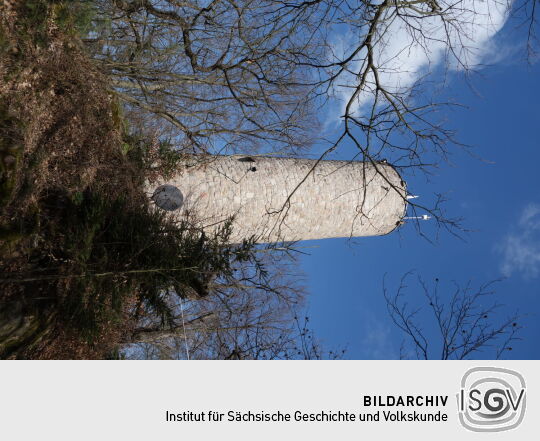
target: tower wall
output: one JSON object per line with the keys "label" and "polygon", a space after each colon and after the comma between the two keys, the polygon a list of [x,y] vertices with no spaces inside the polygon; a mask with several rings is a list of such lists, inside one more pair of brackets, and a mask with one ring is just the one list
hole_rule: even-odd
{"label": "tower wall", "polygon": [[228,217],[235,216],[231,241],[238,242],[255,234],[258,242],[291,241],[326,238],[383,235],[389,233],[398,225],[405,213],[405,184],[395,170],[384,162],[373,165],[369,163],[341,161],[320,161],[306,179],[315,164],[315,160],[265,157],[216,156],[207,162],[189,164],[171,179],[158,181],[147,185],[147,191],[151,196],[157,187],[164,184],[174,185],[182,192],[183,204],[181,208],[172,212],[172,216],[181,217],[191,213],[205,230],[211,232]]}

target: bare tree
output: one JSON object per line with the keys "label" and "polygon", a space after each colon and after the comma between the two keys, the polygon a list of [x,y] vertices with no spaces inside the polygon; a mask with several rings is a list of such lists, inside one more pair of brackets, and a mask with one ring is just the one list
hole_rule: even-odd
{"label": "bare tree", "polygon": [[[323,145],[322,160],[347,143],[357,150],[351,159],[365,161],[377,168],[381,162],[390,163],[405,179],[420,172],[429,177],[433,168],[448,158],[458,144],[441,111],[452,104],[436,101],[435,86],[429,79],[430,67],[438,64],[470,73],[479,62],[478,49],[502,24],[511,5],[505,0],[480,1],[476,0],[394,0],[346,2],[339,0],[215,0],[208,2],[196,0],[98,0],[94,29],[84,41],[110,78],[116,94],[123,102],[132,120],[140,119],[142,125],[169,134],[184,151],[222,153],[241,152],[297,155],[315,140]],[[409,216],[421,232],[418,219],[427,214],[435,219],[439,227],[455,233],[460,231],[461,221],[444,213],[444,195],[437,195],[424,203],[408,200]],[[318,129],[317,118],[339,122],[341,128],[327,140]],[[352,207],[362,216],[362,207]]]}
{"label": "bare tree", "polygon": [[309,319],[305,314],[304,293],[301,276],[292,257],[282,250],[260,250],[257,255],[237,265],[234,272],[211,282],[208,295],[204,297],[194,297],[184,290],[179,298],[173,290],[164,294],[174,314],[170,323],[164,323],[149,310],[139,314],[138,325],[132,334],[126,338],[123,352],[130,358],[231,359],[334,359],[342,356],[344,351],[326,351],[309,326]]}
{"label": "bare tree", "polygon": [[405,337],[400,350],[400,358],[410,358],[412,354],[418,359],[440,358],[444,360],[453,359],[467,359],[487,349],[493,351],[494,358],[498,359],[513,349],[512,344],[519,340],[519,332],[522,328],[520,322],[523,317],[515,313],[501,320],[499,312],[504,306],[492,300],[495,294],[493,289],[498,280],[492,281],[473,289],[469,281],[464,287],[454,283],[453,292],[446,297],[441,291],[439,279],[435,279],[433,287],[428,286],[425,280],[418,276],[415,288],[421,290],[431,316],[432,331],[439,335],[437,339],[430,338],[426,328],[430,322],[422,307],[411,306],[407,300],[405,292],[408,287],[408,281],[415,275],[412,271],[402,276],[399,286],[394,294],[390,294],[384,283],[383,290],[389,315],[394,324],[402,331]]}
{"label": "bare tree", "polygon": [[290,152],[309,145],[309,135],[312,131],[314,118],[310,112],[305,78],[309,73],[295,62],[296,54],[320,52],[319,46],[308,35],[310,10],[294,17],[285,11],[281,12],[271,1],[261,0],[204,2],[200,1],[99,0],[94,30],[84,41],[105,72],[109,74],[116,93],[131,115],[142,115],[145,125],[155,128],[159,125],[156,115],[168,123],[172,134],[184,150],[202,153],[208,152],[255,151],[262,147],[271,152]]}
{"label": "bare tree", "polygon": [[513,15],[517,20],[517,27],[525,27],[527,30],[527,59],[529,63],[535,63],[538,58],[538,29],[537,31],[538,22],[539,0],[524,0],[516,2],[514,7],[513,5]]}
{"label": "bare tree", "polygon": [[[395,0],[344,2],[339,0],[215,0],[210,2],[165,0],[99,0],[95,30],[83,41],[111,79],[116,95],[123,101],[131,119],[140,118],[142,126],[168,131],[182,150],[200,153],[261,152],[292,156],[311,143],[316,109],[319,117],[340,123],[330,139],[317,139],[324,147],[318,159],[326,159],[347,143],[357,149],[352,158],[375,166],[385,162],[396,168],[405,179],[420,173],[428,177],[441,161],[446,161],[456,147],[463,147],[444,119],[443,111],[454,104],[435,100],[437,88],[430,80],[430,69],[438,65],[470,74],[481,61],[477,48],[499,29],[512,5],[505,0],[478,1],[474,0]],[[213,345],[216,359],[243,352],[257,358],[250,350],[237,350],[254,339],[261,343],[260,323],[277,320],[279,307],[269,316],[260,297],[245,294],[262,287],[244,287],[242,277],[233,283],[221,281],[214,286],[214,295],[192,306],[189,300],[187,324],[202,335],[202,329],[220,329],[213,334],[219,344]],[[479,298],[485,298],[484,288],[470,298],[458,290],[448,305],[450,316],[442,319],[447,310],[437,293],[429,303],[444,329],[442,358],[463,358],[507,332],[520,329],[509,321],[491,329],[486,321],[472,322]],[[435,218],[438,226],[456,234],[462,227],[459,221],[443,211],[444,195],[437,195],[426,203],[408,200],[408,213],[422,235],[419,220],[426,213]],[[409,324],[417,312],[408,315],[399,306],[400,296],[386,297],[395,322],[400,323],[413,339],[421,357],[427,358],[427,342],[422,339],[420,329]],[[209,310],[200,310],[204,301],[210,303],[224,313],[207,316]],[[245,322],[224,326],[227,311],[242,311],[229,316]],[[536,2],[531,1],[529,34],[533,36]],[[267,286],[261,291],[280,297]],[[281,210],[286,213],[291,193]],[[351,208],[364,216],[361,206]],[[297,187],[313,172],[317,163]],[[156,114],[166,125],[156,122]],[[408,59],[420,60],[408,65]]]}

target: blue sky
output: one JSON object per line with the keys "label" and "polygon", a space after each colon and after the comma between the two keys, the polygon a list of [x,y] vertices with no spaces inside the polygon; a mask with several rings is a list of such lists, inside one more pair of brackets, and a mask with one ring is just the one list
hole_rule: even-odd
{"label": "blue sky", "polygon": [[[504,358],[527,359],[540,359],[540,345],[536,342],[540,336],[540,147],[539,143],[540,115],[537,102],[540,98],[539,64],[528,65],[524,59],[523,40],[511,21],[497,38],[500,49],[495,63],[466,80],[463,75],[454,72],[446,75],[444,98],[464,104],[466,108],[448,113],[448,125],[458,131],[458,139],[473,146],[476,157],[455,149],[450,164],[442,164],[428,182],[422,179],[407,182],[412,192],[426,198],[436,192],[448,194],[451,199],[446,207],[451,215],[464,217],[466,228],[474,230],[461,240],[443,233],[436,244],[431,244],[420,237],[411,224],[388,236],[357,239],[329,239],[302,243],[311,255],[301,257],[301,265],[307,276],[311,325],[317,336],[327,348],[347,347],[346,358],[359,359],[397,358],[403,335],[390,321],[382,293],[382,281],[386,273],[388,288],[397,287],[400,276],[413,269],[430,284],[438,277],[443,294],[451,294],[453,280],[463,285],[470,280],[473,287],[495,279],[504,278],[496,287],[495,301],[507,305],[501,313],[506,316],[517,310],[526,316],[520,322],[523,327],[521,341],[514,343]],[[423,305],[418,286],[412,282],[406,298],[413,305]],[[431,340],[435,338],[436,324],[426,319],[424,329]],[[494,351],[487,351],[475,354],[474,358],[493,358]],[[342,158],[347,159],[347,148],[341,151]]]}

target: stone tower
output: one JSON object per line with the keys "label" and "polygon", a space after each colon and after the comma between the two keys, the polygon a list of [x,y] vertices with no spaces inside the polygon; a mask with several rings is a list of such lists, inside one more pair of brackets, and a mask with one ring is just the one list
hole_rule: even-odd
{"label": "stone tower", "polygon": [[406,191],[405,184],[395,169],[384,163],[373,164],[362,162],[334,161],[320,161],[317,165],[315,160],[250,156],[214,156],[202,163],[197,157],[171,179],[147,184],[147,192],[158,206],[169,211],[176,217],[191,215],[205,231],[211,232],[230,216],[234,216],[231,242],[239,242],[243,239],[254,235],[258,243],[328,238],[384,235],[395,229],[400,223],[406,212]]}

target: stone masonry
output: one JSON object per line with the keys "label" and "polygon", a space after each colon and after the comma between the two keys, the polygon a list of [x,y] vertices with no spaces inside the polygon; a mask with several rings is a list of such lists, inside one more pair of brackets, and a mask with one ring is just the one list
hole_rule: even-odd
{"label": "stone masonry", "polygon": [[[171,215],[180,218],[187,215],[193,216],[205,231],[211,232],[227,218],[234,215],[233,231],[231,242],[238,242],[253,235],[259,243],[327,238],[384,235],[395,229],[400,223],[406,211],[406,189],[405,184],[395,169],[384,163],[373,164],[361,162],[333,161],[321,161],[315,166],[316,161],[305,159],[290,159],[270,157],[215,156],[202,163],[198,157],[171,179],[147,184],[147,192],[151,197],[159,186],[166,185],[174,190],[172,207],[177,207],[181,202],[181,207],[171,211]],[[154,197],[154,201],[160,206],[160,200]]]}

